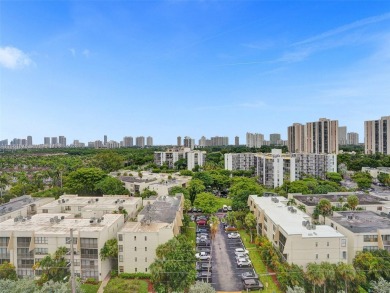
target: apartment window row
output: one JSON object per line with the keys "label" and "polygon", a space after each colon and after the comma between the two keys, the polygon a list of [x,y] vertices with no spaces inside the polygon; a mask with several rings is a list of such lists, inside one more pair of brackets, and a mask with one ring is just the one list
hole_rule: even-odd
{"label": "apartment window row", "polygon": [[35,244],[48,244],[48,237],[35,237]]}
{"label": "apartment window row", "polygon": [[[147,236],[144,236],[144,241],[147,241]],[[137,239],[137,236],[134,236],[134,241],[138,240]]]}
{"label": "apartment window row", "polygon": [[363,246],[363,251],[373,251],[378,250],[378,246]]}
{"label": "apartment window row", "polygon": [[36,256],[38,253],[38,255],[43,254],[48,254],[48,248],[35,248],[35,252]]}
{"label": "apartment window row", "polygon": [[90,248],[97,248],[98,246],[98,242],[97,238],[81,238],[80,241],[80,245],[81,247]]}
{"label": "apartment window row", "polygon": [[28,247],[30,246],[31,238],[32,237],[17,237],[17,247]]}
{"label": "apartment window row", "polygon": [[[71,242],[71,238],[70,237],[66,237],[66,244],[70,244]],[[73,237],[73,244],[77,244],[77,238],[75,237]]]}
{"label": "apartment window row", "polygon": [[364,242],[378,242],[378,236],[376,235],[364,235]]}
{"label": "apartment window row", "polygon": [[5,247],[7,247],[9,243],[9,239],[11,238],[7,237],[0,237],[0,246]]}
{"label": "apartment window row", "polygon": [[[318,247],[319,243],[318,245],[318,242],[315,242],[315,247]],[[329,247],[330,244],[329,243],[328,241],[326,246]]]}
{"label": "apartment window row", "polygon": [[[134,271],[136,274],[138,272],[138,268],[135,268]],[[145,272],[148,272],[148,268],[145,268]],[[119,267],[120,269],[122,268],[120,267]]]}

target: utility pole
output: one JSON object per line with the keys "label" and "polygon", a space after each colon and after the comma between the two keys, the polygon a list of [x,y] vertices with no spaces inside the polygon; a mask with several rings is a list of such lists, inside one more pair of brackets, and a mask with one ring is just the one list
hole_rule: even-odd
{"label": "utility pole", "polygon": [[75,272],[74,274],[74,257],[73,240],[73,230],[71,227],[70,232],[70,245],[71,255],[70,253],[71,259],[70,258],[71,268],[71,283],[72,293],[76,293]]}

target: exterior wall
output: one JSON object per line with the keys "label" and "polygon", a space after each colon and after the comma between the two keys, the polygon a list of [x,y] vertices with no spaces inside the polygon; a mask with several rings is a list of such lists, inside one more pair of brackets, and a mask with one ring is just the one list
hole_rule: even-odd
{"label": "exterior wall", "polygon": [[198,165],[201,167],[204,165],[206,156],[206,152],[204,151],[191,151],[186,154],[187,156],[187,168],[188,170],[192,170],[194,168]]}
{"label": "exterior wall", "polygon": [[384,116],[380,120],[366,121],[364,123],[364,128],[365,136],[364,140],[365,146],[365,154],[371,154],[380,153],[390,155],[390,116]]}
{"label": "exterior wall", "polygon": [[253,168],[255,164],[254,160],[255,154],[253,153],[230,153],[224,155],[225,165],[225,169],[228,170],[249,170]]}
{"label": "exterior wall", "polygon": [[294,123],[293,125],[288,127],[288,148],[290,153],[299,153],[304,152],[305,144],[304,129],[304,125],[298,123]]}

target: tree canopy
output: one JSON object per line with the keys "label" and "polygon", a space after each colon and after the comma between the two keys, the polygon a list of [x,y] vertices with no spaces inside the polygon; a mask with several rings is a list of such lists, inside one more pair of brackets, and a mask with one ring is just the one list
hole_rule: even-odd
{"label": "tree canopy", "polygon": [[202,192],[197,195],[195,200],[194,202],[194,206],[202,209],[203,213],[210,214],[216,213],[219,208],[217,198],[211,193],[206,192]]}

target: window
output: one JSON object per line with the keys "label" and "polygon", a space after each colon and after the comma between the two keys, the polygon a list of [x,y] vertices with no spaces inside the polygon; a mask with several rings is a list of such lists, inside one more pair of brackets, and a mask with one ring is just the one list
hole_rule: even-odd
{"label": "window", "polygon": [[44,209],[43,208],[42,213],[48,213],[48,209]]}
{"label": "window", "polygon": [[137,272],[137,268],[135,268],[135,272]]}
{"label": "window", "polygon": [[147,236],[145,236],[145,241],[147,241]]}
{"label": "window", "polygon": [[329,246],[329,242],[327,242],[327,246]]}
{"label": "window", "polygon": [[118,239],[119,241],[123,241],[123,234],[118,234]]}
{"label": "window", "polygon": [[118,248],[119,248],[119,252],[123,252],[123,245],[119,245]]}
{"label": "window", "polygon": [[147,257],[145,257],[145,262],[147,262]]}
{"label": "window", "polygon": [[135,257],[135,262],[137,262],[137,257]]}
{"label": "window", "polygon": [[44,254],[48,254],[48,248],[35,248],[35,254],[38,255]]}
{"label": "window", "polygon": [[341,242],[341,247],[346,247],[346,239],[342,239]]}
{"label": "window", "polygon": [[318,259],[318,254],[316,254],[316,259]]}
{"label": "window", "polygon": [[124,272],[124,266],[119,266],[119,272],[122,273]]}
{"label": "window", "polygon": [[80,241],[80,246],[83,248],[98,248],[98,243],[97,238],[81,238]]}
{"label": "window", "polygon": [[[70,244],[71,242],[71,238],[70,237],[66,237],[66,244]],[[73,237],[73,244],[77,244],[77,238]]]}
{"label": "window", "polygon": [[137,251],[137,247],[134,247],[134,251]]}
{"label": "window", "polygon": [[327,259],[331,258],[330,257],[329,253],[328,255],[327,253]]}
{"label": "window", "polygon": [[363,251],[371,251],[378,250],[378,246],[363,246]]}
{"label": "window", "polygon": [[71,211],[71,207],[69,206],[65,206],[65,211]]}
{"label": "window", "polygon": [[80,205],[78,208],[78,211],[81,211],[82,209],[82,207]]}
{"label": "window", "polygon": [[318,242],[315,242],[315,246],[318,247]]}
{"label": "window", "polygon": [[136,241],[136,236],[134,236],[134,241]]}
{"label": "window", "polygon": [[364,242],[378,242],[378,236],[376,235],[364,235]]}
{"label": "window", "polygon": [[145,272],[149,271],[147,270],[149,269],[145,268]]}
{"label": "window", "polygon": [[145,247],[145,251],[147,251],[147,247]]}
{"label": "window", "polygon": [[343,259],[346,259],[347,257],[347,252],[345,251],[342,252]]}
{"label": "window", "polygon": [[119,255],[119,262],[123,262],[123,255]]}
{"label": "window", "polygon": [[380,206],[381,207],[377,207],[378,212],[379,211],[382,211],[382,207]]}
{"label": "window", "polygon": [[46,237],[35,237],[35,244],[47,244],[48,242],[48,238]]}

